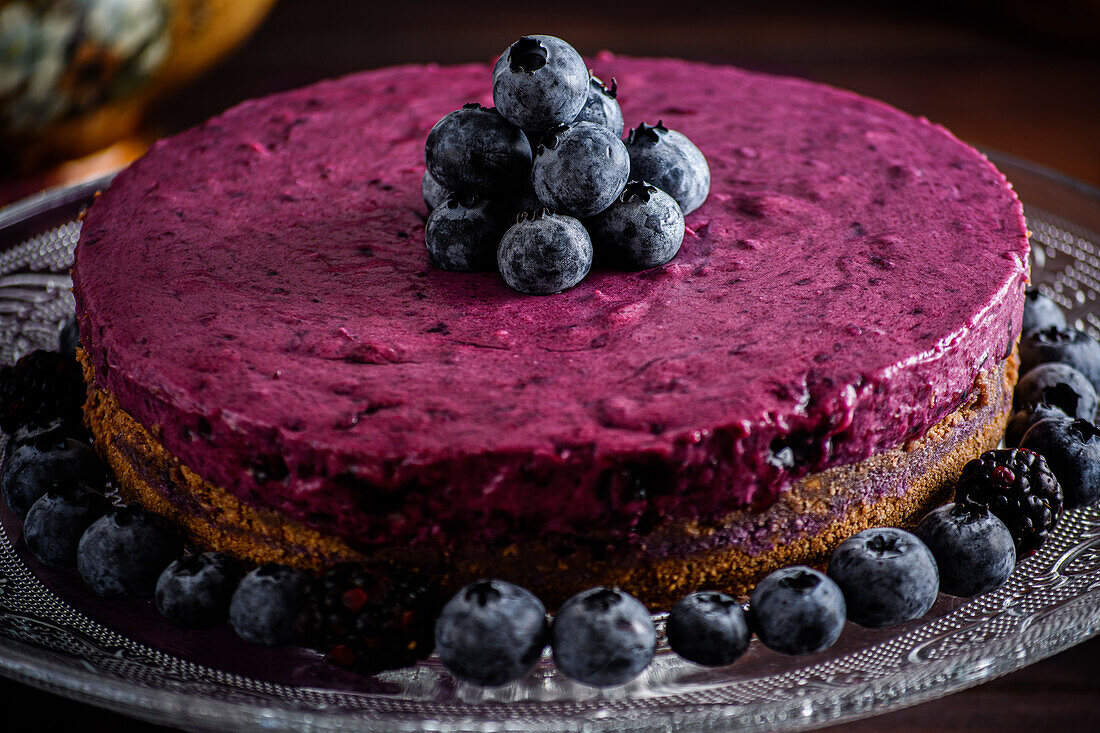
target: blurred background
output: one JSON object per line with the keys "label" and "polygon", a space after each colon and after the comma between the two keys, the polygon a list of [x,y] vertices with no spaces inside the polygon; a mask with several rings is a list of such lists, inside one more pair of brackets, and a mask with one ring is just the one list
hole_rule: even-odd
{"label": "blurred background", "polygon": [[588,55],[605,48],[623,54],[672,56],[726,63],[822,81],[883,99],[948,127],[965,140],[1025,158],[1099,185],[1100,177],[1100,0],[964,0],[911,3],[780,0],[763,3],[705,0],[637,0],[627,3],[557,0],[551,5],[500,1],[466,4],[445,0],[402,2],[359,0],[0,0],[0,204],[121,165],[139,154],[154,139],[183,129],[244,99],[367,68],[399,63],[489,61],[522,33],[548,33],[564,37]]}
{"label": "blurred background", "polygon": [[[644,0],[610,3],[582,0],[463,3],[441,0],[0,0],[0,206],[51,186],[74,182],[125,165],[158,137],[180,131],[244,99],[359,70],[399,63],[489,61],[524,32],[563,36],[587,56],[605,48],[623,54],[683,57],[808,78],[859,91],[947,126],[964,140],[1018,156],[1100,187],[1100,0],[956,0],[892,3],[851,0],[743,2],[732,0]],[[1100,640],[1095,640],[979,688],[886,716],[843,726],[845,733],[880,731],[1100,731],[1094,708],[1100,696]],[[111,725],[116,731],[156,729],[0,679],[6,719],[18,730],[19,710],[33,710],[36,726],[80,715],[84,725]]]}

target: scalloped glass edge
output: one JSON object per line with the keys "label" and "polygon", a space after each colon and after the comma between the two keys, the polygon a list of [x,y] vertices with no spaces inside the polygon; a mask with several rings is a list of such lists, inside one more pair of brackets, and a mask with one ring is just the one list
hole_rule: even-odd
{"label": "scalloped glass edge", "polygon": [[[1100,632],[1100,508],[1095,505],[1070,512],[1046,547],[1020,564],[1006,585],[895,637],[816,664],[797,665],[773,675],[684,687],[683,691],[660,695],[639,685],[587,695],[572,702],[556,701],[545,709],[540,701],[497,702],[491,693],[478,702],[409,700],[311,688],[291,688],[210,670],[140,645],[78,614],[44,587],[19,559],[6,535],[0,533],[0,674],[64,696],[147,720],[199,731],[241,725],[272,730],[435,730],[440,731],[629,730],[801,730],[868,716],[930,700],[981,683],[1057,653]],[[1100,280],[1097,235],[1057,215],[1027,207],[1037,249],[1034,280],[1078,318],[1076,324],[1098,334],[1100,326],[1096,304]],[[107,177],[76,186],[57,189],[0,210],[0,232],[45,212],[76,207],[109,182]],[[1019,169],[1090,198],[1100,212],[1100,196],[1095,189],[1006,156],[989,153],[996,164]],[[155,680],[154,684],[106,672],[92,661],[101,654]],[[349,709],[339,704],[351,700],[368,704],[375,699],[388,702],[379,709]],[[654,666],[686,665],[665,651]],[[17,609],[33,596],[48,602],[30,611]],[[237,699],[223,700],[207,696],[222,690]],[[15,639],[25,637],[41,634],[36,645]],[[43,319],[57,319],[55,307]],[[331,698],[329,709],[316,701]],[[432,660],[421,667],[439,667]],[[71,652],[74,647],[92,658]]]}

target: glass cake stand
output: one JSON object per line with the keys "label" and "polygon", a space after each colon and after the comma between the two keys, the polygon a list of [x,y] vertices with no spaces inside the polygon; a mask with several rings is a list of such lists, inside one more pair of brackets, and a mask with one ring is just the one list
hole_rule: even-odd
{"label": "glass cake stand", "polygon": [[[1068,512],[1046,547],[1020,564],[1004,587],[969,601],[942,596],[927,617],[894,629],[873,632],[848,624],[839,642],[826,653],[800,658],[782,657],[754,642],[748,653],[731,667],[709,670],[682,661],[663,644],[646,674],[625,687],[601,691],[565,680],[546,659],[528,679],[491,691],[455,682],[434,658],[408,669],[365,678],[334,669],[306,649],[272,650],[244,645],[226,628],[194,633],[174,630],[158,617],[150,601],[106,604],[89,597],[72,573],[49,572],[28,555],[17,522],[6,516],[0,528],[0,674],[49,691],[146,720],[189,729],[480,731],[745,730],[808,729],[911,705],[972,686],[1044,658],[1100,632],[1100,505]],[[79,233],[78,213],[109,180],[103,178],[83,185],[51,191],[0,211],[0,364],[35,348],[53,348],[59,323],[73,310],[66,270]],[[1100,337],[1100,190],[1005,155],[989,153],[1021,193],[1033,234],[1033,279],[1066,309],[1075,324]]]}

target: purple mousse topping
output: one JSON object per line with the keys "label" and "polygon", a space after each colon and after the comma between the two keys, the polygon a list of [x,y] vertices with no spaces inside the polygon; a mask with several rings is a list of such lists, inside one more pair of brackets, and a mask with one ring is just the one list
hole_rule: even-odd
{"label": "purple mousse topping", "polygon": [[580,286],[559,295],[536,299],[513,292],[496,274],[459,274],[430,268],[425,251],[421,185],[424,138],[438,118],[470,101],[491,104],[486,67],[391,67],[243,104],[195,129],[160,143],[120,176],[88,212],[76,256],[74,285],[83,337],[101,385],[188,467],[255,506],[273,509],[364,547],[409,542],[505,541],[535,532],[628,532],[640,515],[713,519],[739,508],[768,506],[800,475],[865,459],[921,434],[965,400],[978,373],[1006,357],[1020,330],[1028,248],[1021,206],[1000,172],[944,129],[875,101],[813,83],[681,61],[597,58],[595,74],[618,78],[627,125],[658,121],[687,134],[706,155],[713,177],[710,199],[690,217],[683,249],[670,265],[640,273],[594,271]]}

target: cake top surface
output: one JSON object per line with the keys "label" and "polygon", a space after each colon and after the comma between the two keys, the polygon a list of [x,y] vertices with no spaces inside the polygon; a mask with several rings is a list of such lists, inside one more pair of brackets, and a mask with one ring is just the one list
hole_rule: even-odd
{"label": "cake top surface", "polygon": [[[119,177],[87,213],[73,277],[84,339],[101,385],[199,475],[243,494],[320,492],[333,474],[350,468],[372,479],[444,456],[564,454],[582,447],[603,455],[687,452],[720,430],[733,438],[726,451],[738,463],[724,503],[767,503],[799,470],[852,462],[919,434],[965,399],[979,370],[1007,356],[1019,331],[1028,247],[1021,207],[1004,178],[981,155],[936,125],[858,95],[807,82],[676,60],[633,59],[602,55],[593,64],[596,75],[616,78],[627,126],[659,120],[689,136],[707,156],[712,175],[711,197],[687,221],[689,229],[679,256],[663,268],[632,274],[596,269],[578,287],[549,297],[516,294],[495,274],[461,274],[431,268],[424,248],[425,207],[420,194],[424,140],[434,121],[469,101],[492,104],[486,66],[405,66],[374,71],[243,104],[197,128],[160,143]],[[241,472],[239,464],[265,445],[278,456],[278,467]]]}

